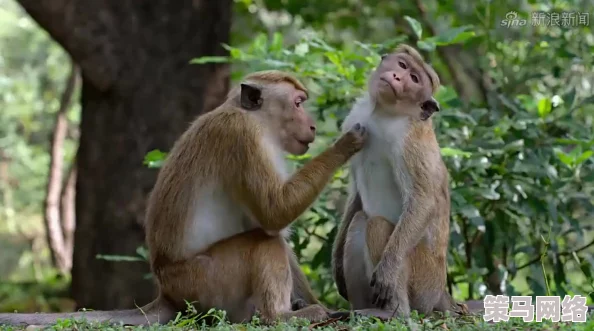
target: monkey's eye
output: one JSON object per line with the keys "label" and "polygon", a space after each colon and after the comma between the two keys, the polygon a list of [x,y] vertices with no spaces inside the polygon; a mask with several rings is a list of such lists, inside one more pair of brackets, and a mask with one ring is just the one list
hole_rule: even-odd
{"label": "monkey's eye", "polygon": [[405,63],[401,61],[399,61],[399,66],[404,69],[405,69],[407,68]]}
{"label": "monkey's eye", "polygon": [[413,82],[417,83],[419,82],[418,78],[415,74],[411,74],[411,78],[413,81]]}
{"label": "monkey's eye", "polygon": [[295,101],[295,103],[296,107],[300,107],[303,102],[303,99],[301,98],[297,98]]}

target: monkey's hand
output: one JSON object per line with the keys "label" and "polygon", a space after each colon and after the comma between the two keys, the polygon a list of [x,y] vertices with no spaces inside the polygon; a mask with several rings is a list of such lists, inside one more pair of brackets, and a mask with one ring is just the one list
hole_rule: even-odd
{"label": "monkey's hand", "polygon": [[362,149],[367,139],[368,135],[366,127],[359,123],[356,123],[349,131],[344,134],[336,141],[335,146],[340,151],[345,153],[350,156],[353,155]]}
{"label": "monkey's hand", "polygon": [[372,304],[379,308],[383,309],[386,308],[396,299],[397,283],[399,281],[397,273],[395,269],[381,260],[377,265],[373,273],[370,283],[372,290]]}

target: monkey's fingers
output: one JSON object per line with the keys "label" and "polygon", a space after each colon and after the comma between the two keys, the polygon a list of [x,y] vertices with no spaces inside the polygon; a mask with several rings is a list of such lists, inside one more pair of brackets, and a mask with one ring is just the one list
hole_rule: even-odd
{"label": "monkey's fingers", "polygon": [[393,287],[389,285],[382,285],[379,289],[378,293],[377,298],[375,301],[375,306],[378,308],[385,309],[393,299]]}
{"label": "monkey's fingers", "polygon": [[379,301],[378,302],[378,307],[384,309],[385,309],[390,300],[390,296],[389,295],[390,291],[386,288],[385,287]]}
{"label": "monkey's fingers", "polygon": [[308,306],[308,304],[305,300],[298,298],[300,299],[295,299],[292,303],[292,310],[295,311],[300,310]]}
{"label": "monkey's fingers", "polygon": [[353,126],[352,130],[357,133],[361,136],[364,136],[366,132],[366,127],[363,125],[359,123],[357,123]]}
{"label": "monkey's fingers", "polygon": [[374,289],[372,303],[377,307],[381,307],[384,297],[383,295],[384,291],[382,284],[376,283]]}
{"label": "monkey's fingers", "polygon": [[458,308],[457,313],[460,315],[469,315],[470,313],[469,309],[467,305],[463,303],[457,303]]}

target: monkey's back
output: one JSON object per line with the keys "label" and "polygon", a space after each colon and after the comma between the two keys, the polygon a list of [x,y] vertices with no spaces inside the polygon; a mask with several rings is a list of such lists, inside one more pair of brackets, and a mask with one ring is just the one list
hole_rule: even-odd
{"label": "monkey's back", "polygon": [[[230,197],[224,185],[241,166],[242,160],[238,159],[234,150],[246,145],[253,138],[250,134],[250,120],[239,111],[231,107],[219,108],[197,118],[175,143],[161,169],[150,197],[146,215],[147,241],[153,262],[160,259],[167,262],[186,258],[213,244],[213,238],[225,238],[252,227],[244,213]],[[236,224],[242,224],[241,229],[236,229]]]}

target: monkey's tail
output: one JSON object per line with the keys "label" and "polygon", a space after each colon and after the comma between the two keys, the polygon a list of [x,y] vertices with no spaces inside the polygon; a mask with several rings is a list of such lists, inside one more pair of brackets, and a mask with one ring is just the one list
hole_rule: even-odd
{"label": "monkey's tail", "polygon": [[140,308],[126,310],[104,311],[88,311],[72,313],[4,313],[0,314],[0,325],[12,325],[16,326],[37,325],[48,325],[55,324],[58,319],[72,319],[81,321],[96,322],[122,323],[125,325],[136,325],[165,324],[174,318],[176,313],[172,306],[160,297],[150,303]]}

